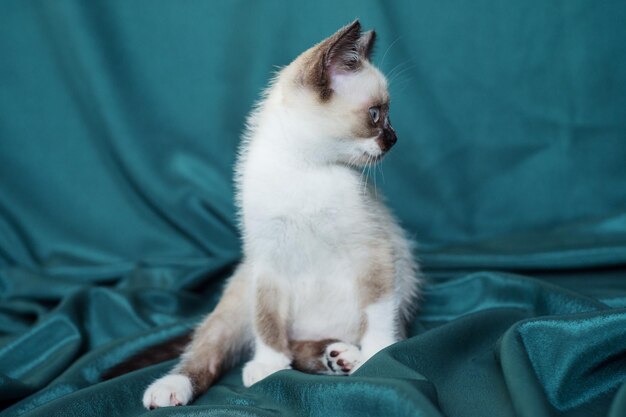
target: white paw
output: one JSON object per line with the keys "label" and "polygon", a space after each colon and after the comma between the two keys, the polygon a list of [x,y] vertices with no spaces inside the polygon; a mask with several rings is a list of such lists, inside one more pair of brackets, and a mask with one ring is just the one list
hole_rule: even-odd
{"label": "white paw", "polygon": [[329,345],[326,348],[324,356],[324,360],[325,364],[328,369],[330,374],[339,375],[345,375],[353,373],[357,369],[359,368],[364,361],[363,355],[358,347],[354,345],[341,342],[337,342]]}
{"label": "white paw", "polygon": [[244,386],[248,387],[276,372],[284,369],[288,369],[292,368],[288,365],[280,364],[279,363],[273,364],[265,363],[253,360],[251,360],[244,366],[243,371],[242,377]]}
{"label": "white paw", "polygon": [[152,383],[146,390],[143,397],[143,404],[145,408],[152,409],[161,407],[185,405],[192,399],[193,391],[191,382],[187,376],[178,374],[171,374],[163,377]]}

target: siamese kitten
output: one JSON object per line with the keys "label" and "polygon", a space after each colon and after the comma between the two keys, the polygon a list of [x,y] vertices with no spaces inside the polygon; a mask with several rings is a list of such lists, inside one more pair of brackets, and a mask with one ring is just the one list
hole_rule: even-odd
{"label": "siamese kitten", "polygon": [[389,98],[385,76],[369,61],[376,34],[372,31],[362,33],[359,22],[355,21],[307,51],[278,73],[249,119],[236,168],[237,201],[240,213],[244,258],[228,282],[218,306],[197,328],[180,361],[171,372],[149,385],[143,397],[144,407],[153,408],[186,404],[209,387],[219,375],[251,349],[254,353],[243,369],[243,384],[249,386],[282,369],[295,369],[309,373],[344,375],[352,373],[377,352],[402,338],[405,322],[411,318],[418,296],[418,269],[403,231],[385,206],[360,180],[363,166],[378,163],[397,140],[389,118]]}

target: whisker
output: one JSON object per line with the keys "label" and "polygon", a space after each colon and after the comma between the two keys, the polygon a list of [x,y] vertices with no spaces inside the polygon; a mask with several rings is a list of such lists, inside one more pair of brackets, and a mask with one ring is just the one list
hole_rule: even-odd
{"label": "whisker", "polygon": [[[368,178],[371,177],[372,173],[372,166],[373,156],[369,156],[371,157],[368,160]],[[375,182],[375,177],[374,180]]]}
{"label": "whisker", "polygon": [[388,79],[392,78],[395,72],[395,71],[399,70],[402,66],[408,63],[410,61],[405,61],[403,62],[402,62],[393,67],[386,75],[386,76]]}
{"label": "whisker", "polygon": [[412,60],[406,60],[393,67],[393,69],[387,73],[387,78],[393,78],[399,74],[397,73],[401,73],[413,68],[417,66],[416,65]]}
{"label": "whisker", "polygon": [[377,190],[377,180],[376,175],[377,171],[376,170],[376,166],[372,166],[373,174],[374,184],[375,198],[378,199]]}
{"label": "whisker", "polygon": [[416,67],[416,65],[411,65],[409,66],[404,68],[400,70],[399,71],[388,78],[388,84],[390,85],[396,81],[401,75],[405,74],[409,71]]}
{"label": "whisker", "polygon": [[363,190],[364,193],[365,186],[363,180],[364,182],[364,175],[367,165],[365,165],[367,164],[363,165],[361,173],[359,180],[359,188]]}
{"label": "whisker", "polygon": [[407,78],[406,78],[398,80],[394,80],[394,82],[393,86],[396,91],[403,91],[403,90],[413,79],[413,77],[409,77]]}
{"label": "whisker", "polygon": [[354,168],[356,168],[356,164],[355,164],[357,156],[352,156],[348,161],[347,163],[349,167]]}
{"label": "whisker", "polygon": [[400,35],[390,44],[383,55],[383,56],[380,62],[379,67],[382,68],[387,54],[391,49],[402,37],[402,35]]}
{"label": "whisker", "polygon": [[367,159],[365,165],[365,177],[364,184],[363,193],[366,193],[367,189],[369,176],[370,172],[370,167],[371,155],[368,154]]}

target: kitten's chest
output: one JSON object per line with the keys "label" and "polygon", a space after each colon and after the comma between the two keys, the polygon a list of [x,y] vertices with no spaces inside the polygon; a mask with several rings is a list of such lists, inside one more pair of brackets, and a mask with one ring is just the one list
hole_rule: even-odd
{"label": "kitten's chest", "polygon": [[312,262],[323,260],[329,262],[341,255],[350,255],[367,234],[367,230],[372,226],[362,194],[353,178],[340,172],[330,174],[302,175],[294,174],[280,181],[260,181],[256,187],[246,190],[248,195],[244,196],[244,218],[246,242],[254,252],[279,260],[287,256],[293,261],[299,262],[301,268]]}

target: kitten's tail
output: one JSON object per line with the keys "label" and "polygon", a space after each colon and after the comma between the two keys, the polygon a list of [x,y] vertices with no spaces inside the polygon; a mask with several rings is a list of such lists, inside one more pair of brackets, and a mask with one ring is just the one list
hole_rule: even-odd
{"label": "kitten's tail", "polygon": [[136,354],[105,372],[102,376],[102,380],[107,380],[156,364],[180,357],[191,340],[192,334],[189,332],[154,346],[149,347]]}
{"label": "kitten's tail", "polygon": [[[157,358],[138,359],[142,363],[147,365],[178,357],[182,353],[181,360],[170,373],[182,375],[188,377],[192,385],[194,397],[207,390],[220,375],[240,360],[241,356],[249,350],[252,345],[253,337],[250,309],[252,305],[250,286],[248,282],[247,268],[242,264],[237,269],[227,284],[220,300],[213,312],[199,325],[192,335],[184,335],[156,348],[161,352]],[[112,371],[122,367],[118,365],[106,374],[114,376]],[[137,370],[143,366],[134,366]]]}

